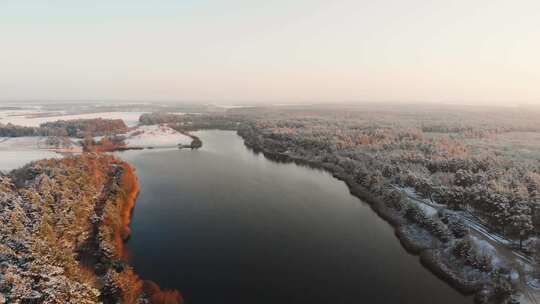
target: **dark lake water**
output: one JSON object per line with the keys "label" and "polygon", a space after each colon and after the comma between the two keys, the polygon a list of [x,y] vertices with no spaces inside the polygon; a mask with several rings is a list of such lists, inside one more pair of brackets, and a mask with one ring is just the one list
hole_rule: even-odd
{"label": "dark lake water", "polygon": [[119,156],[135,165],[141,182],[141,191],[134,214],[132,225],[133,234],[128,244],[134,267],[143,278],[155,281],[164,288],[180,290],[188,303],[198,304],[243,303],[347,304],[368,303],[473,303],[420,266],[418,258],[410,255],[402,248],[390,225],[382,220],[364,203],[350,194],[345,184],[324,172],[291,164],[275,163],[244,148],[242,139],[232,132],[220,131],[204,131],[196,133],[204,141],[204,147],[199,151],[179,150],[149,150],[124,152]]}

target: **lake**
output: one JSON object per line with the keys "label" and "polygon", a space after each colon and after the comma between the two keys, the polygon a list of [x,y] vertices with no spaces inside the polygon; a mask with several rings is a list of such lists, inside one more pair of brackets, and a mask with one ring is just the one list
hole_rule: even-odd
{"label": "lake", "polygon": [[134,213],[132,224],[132,236],[128,243],[132,264],[142,278],[154,281],[164,288],[180,290],[188,304],[239,303],[295,303],[299,304],[334,303],[426,303],[472,303],[472,299],[463,296],[422,267],[418,258],[407,253],[394,235],[392,227],[377,216],[368,205],[350,194],[345,184],[325,172],[292,164],[276,163],[248,150],[239,136],[230,131],[202,131],[194,133],[205,143],[201,150],[147,150],[121,152],[120,157],[134,165],[140,178],[141,190]]}

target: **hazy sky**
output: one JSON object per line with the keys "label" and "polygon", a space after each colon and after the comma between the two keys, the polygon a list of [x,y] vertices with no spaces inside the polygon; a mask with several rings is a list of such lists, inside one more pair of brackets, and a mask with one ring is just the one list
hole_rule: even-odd
{"label": "hazy sky", "polygon": [[382,0],[374,1],[352,0],[214,0],[91,0],[0,0],[0,100],[21,99],[78,99],[195,100],[217,102],[269,101],[280,102],[350,101],[422,101],[472,103],[540,103],[540,0],[501,1],[495,0]]}

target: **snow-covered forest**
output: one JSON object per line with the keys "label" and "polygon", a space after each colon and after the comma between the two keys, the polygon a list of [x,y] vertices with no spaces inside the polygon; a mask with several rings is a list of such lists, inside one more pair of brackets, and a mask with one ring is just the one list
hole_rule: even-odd
{"label": "snow-covered forest", "polygon": [[[365,108],[354,107],[338,109],[268,109],[257,111],[236,111],[251,118],[243,122],[238,130],[249,146],[280,158],[298,160],[326,168],[333,172],[340,172],[383,201],[390,210],[432,234],[442,244],[431,247],[450,253],[445,261],[456,258],[466,266],[488,274],[491,282],[496,281],[500,289],[501,278],[508,278],[508,291],[495,291],[512,294],[512,289],[526,290],[525,300],[538,302],[538,262],[540,258],[540,126],[537,122],[538,112],[518,109],[436,108],[423,107]],[[504,253],[513,254],[516,258],[500,258]],[[482,240],[489,240],[489,247]]]}
{"label": "snow-covered forest", "polygon": [[407,249],[421,254],[423,264],[432,264],[431,269],[465,292],[476,293],[478,302],[506,302],[538,303],[540,293],[538,264],[540,256],[540,126],[537,122],[540,112],[516,108],[433,107],[417,106],[292,107],[241,108],[229,110],[227,114],[197,115],[146,114],[140,117],[143,124],[166,123],[176,129],[185,131],[204,128],[237,129],[248,146],[278,160],[293,161],[324,168],[346,182],[353,193],[358,186],[374,201],[382,203],[373,206],[396,227],[397,232]]}

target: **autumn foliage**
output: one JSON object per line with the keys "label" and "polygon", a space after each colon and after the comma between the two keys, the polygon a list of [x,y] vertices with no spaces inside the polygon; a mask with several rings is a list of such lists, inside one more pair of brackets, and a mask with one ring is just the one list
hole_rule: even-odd
{"label": "autumn foliage", "polygon": [[151,303],[156,304],[178,304],[183,303],[183,298],[181,294],[176,290],[163,290],[155,283],[151,281],[144,281],[144,292],[149,296]]}

